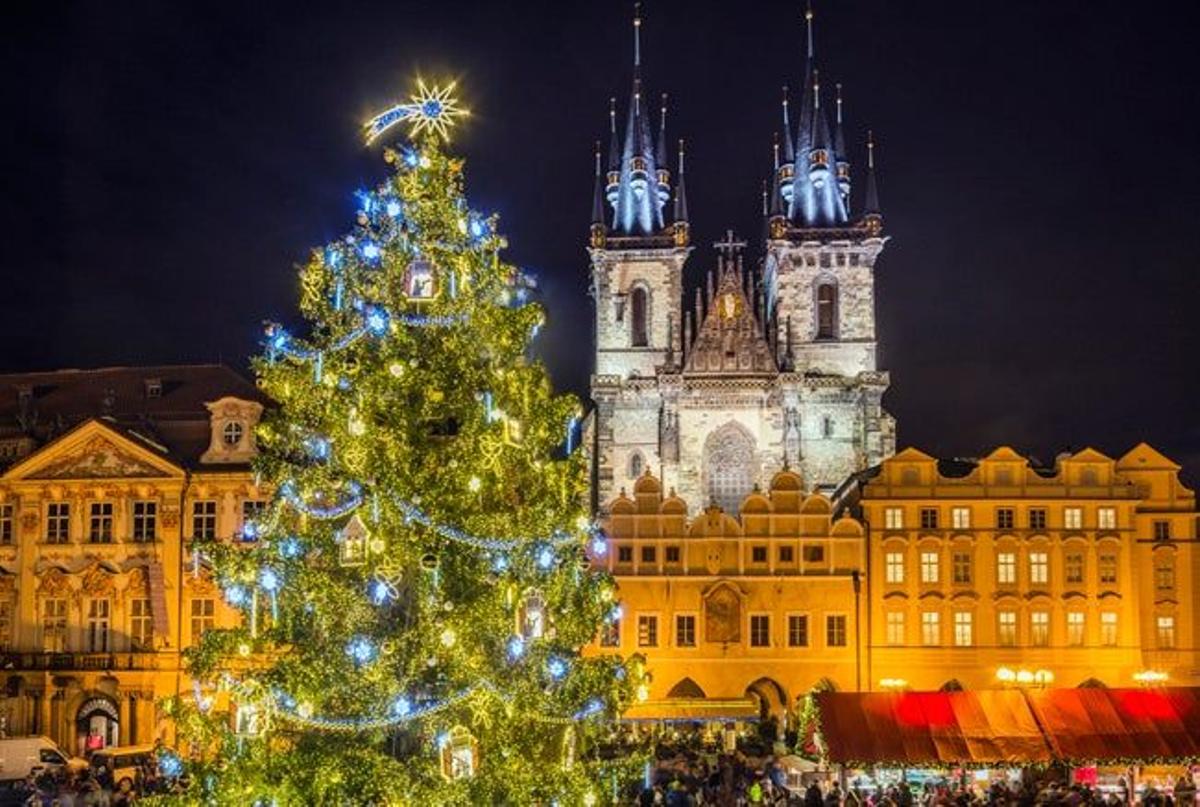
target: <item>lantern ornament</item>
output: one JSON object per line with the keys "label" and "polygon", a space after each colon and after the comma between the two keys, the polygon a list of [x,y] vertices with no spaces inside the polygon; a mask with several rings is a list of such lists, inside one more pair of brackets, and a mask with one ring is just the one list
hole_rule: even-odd
{"label": "lantern ornament", "polygon": [[441,761],[441,770],[443,777],[450,781],[472,778],[476,774],[479,764],[479,754],[478,743],[466,727],[460,725],[453,728],[440,739]]}
{"label": "lantern ornament", "polygon": [[426,302],[434,299],[440,291],[434,264],[428,260],[421,258],[416,258],[409,263],[406,269],[404,277],[404,289],[405,295],[410,301],[419,302]]}
{"label": "lantern ornament", "polygon": [[237,704],[234,717],[234,730],[236,735],[240,737],[257,737],[262,735],[265,729],[265,721],[261,710],[257,704],[251,703]]}
{"label": "lantern ornament", "polygon": [[527,642],[541,638],[546,634],[547,626],[546,602],[541,592],[535,589],[531,589],[524,596],[517,611],[517,634]]}
{"label": "lantern ornament", "polygon": [[337,534],[336,539],[339,546],[339,561],[342,566],[347,567],[361,566],[366,562],[369,545],[370,533],[360,517],[356,513]]}

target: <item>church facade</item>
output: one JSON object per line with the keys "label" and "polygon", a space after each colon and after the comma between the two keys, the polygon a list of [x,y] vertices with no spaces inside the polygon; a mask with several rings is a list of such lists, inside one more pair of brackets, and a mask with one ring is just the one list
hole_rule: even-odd
{"label": "church facade", "polygon": [[764,195],[765,258],[747,267],[744,244],[730,234],[716,246],[716,261],[690,307],[685,305],[683,275],[694,248],[689,227],[682,140],[672,175],[667,145],[665,95],[655,133],[640,70],[640,20],[635,20],[634,80],[622,130],[613,101],[607,171],[598,148],[589,250],[595,314],[596,358],[590,393],[596,407],[589,422],[595,508],[602,513],[648,469],[696,513],[713,502],[734,514],[742,500],[785,468],[799,474],[805,489],[830,492],[854,473],[894,454],[896,426],[881,402],[890,380],[876,362],[874,271],[885,242],[870,146],[863,204],[851,203],[851,168],[843,130],[840,92],[831,124],[814,61],[810,17],[808,53],[798,124],[793,128],[786,97],[783,104],[784,142],[776,148],[769,193]]}

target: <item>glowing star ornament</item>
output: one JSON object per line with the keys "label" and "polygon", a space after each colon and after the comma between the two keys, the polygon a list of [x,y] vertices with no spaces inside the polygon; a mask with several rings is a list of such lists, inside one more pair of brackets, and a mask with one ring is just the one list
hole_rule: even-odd
{"label": "glowing star ornament", "polygon": [[453,95],[455,83],[442,86],[428,86],[419,78],[417,92],[405,103],[395,105],[368,120],[364,125],[364,135],[368,145],[399,122],[407,122],[414,138],[426,132],[445,140],[449,140],[449,131],[457,123],[457,119],[470,114]]}

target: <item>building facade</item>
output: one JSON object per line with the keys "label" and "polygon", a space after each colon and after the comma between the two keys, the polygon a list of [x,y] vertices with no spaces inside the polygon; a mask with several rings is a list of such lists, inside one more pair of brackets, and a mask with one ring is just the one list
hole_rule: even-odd
{"label": "building facade", "polygon": [[194,565],[186,544],[196,534],[232,539],[269,495],[254,482],[248,465],[254,454],[254,430],[266,402],[253,385],[224,366],[187,366],[68,371],[0,376],[0,449],[8,465],[0,476],[0,650],[5,686],[0,705],[0,725],[9,735],[46,734],[74,754],[89,748],[173,739],[173,729],[162,719],[159,700],[190,689],[180,654],[210,628],[234,624],[237,614],[224,605],[205,568]]}
{"label": "building facade", "polygon": [[1163,672],[1178,684],[1200,682],[1200,665],[1195,584],[1198,577],[1195,495],[1180,483],[1178,466],[1144,443],[1116,460],[1090,449],[1060,457],[1053,468],[1038,467],[1009,448],[1000,448],[977,462],[940,462],[912,448],[894,456],[861,486],[859,508],[869,537],[869,678],[902,677],[915,689],[935,689],[951,684],[977,689],[1007,683],[1008,673],[1049,671],[1048,685],[1072,687],[1087,683],[1130,687],[1139,671]]}
{"label": "building facade", "polygon": [[694,515],[714,501],[731,513],[756,484],[763,488],[784,467],[798,471],[810,486],[829,492],[854,472],[877,463],[894,452],[894,422],[881,406],[889,378],[876,362],[874,270],[885,243],[871,148],[862,204],[851,205],[851,168],[843,130],[840,92],[832,122],[817,78],[810,17],[808,52],[798,125],[791,122],[786,97],[783,104],[784,145],[776,148],[769,193],[764,195],[765,259],[751,268],[744,265],[744,244],[729,234],[717,247],[717,262],[691,308],[685,307],[683,275],[692,249],[681,140],[674,175],[667,155],[665,95],[655,136],[640,66],[640,20],[635,20],[634,76],[623,132],[619,134],[615,104],[612,108],[607,172],[598,149],[589,250],[595,314],[596,357],[590,392],[595,405],[588,427],[593,464],[594,506],[602,512],[622,489],[628,491],[648,468],[687,503]]}

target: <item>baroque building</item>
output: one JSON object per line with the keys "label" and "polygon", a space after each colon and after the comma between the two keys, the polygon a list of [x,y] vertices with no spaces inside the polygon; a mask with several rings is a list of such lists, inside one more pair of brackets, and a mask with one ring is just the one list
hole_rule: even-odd
{"label": "baroque building", "polygon": [[210,365],[54,371],[0,376],[0,449],[6,466],[0,475],[0,656],[5,685],[0,704],[0,727],[6,734],[47,734],[72,754],[89,748],[173,739],[173,730],[160,714],[161,699],[190,689],[180,654],[210,628],[235,624],[238,614],[224,604],[205,568],[194,563],[186,547],[193,535],[233,538],[270,495],[256,484],[248,466],[255,452],[253,433],[266,401],[253,384],[224,366]]}
{"label": "baroque building", "polygon": [[603,512],[649,468],[695,512],[714,502],[733,513],[745,496],[786,468],[799,473],[806,489],[833,490],[852,473],[879,462],[894,451],[895,423],[881,406],[889,375],[876,364],[874,268],[885,243],[871,148],[863,204],[852,216],[850,169],[839,90],[832,127],[814,59],[811,12],[799,122],[793,127],[785,93],[783,151],[776,147],[769,200],[764,196],[767,238],[764,259],[758,268],[744,266],[744,244],[729,234],[717,246],[716,266],[685,311],[683,273],[692,249],[681,140],[674,176],[667,155],[665,95],[655,136],[641,69],[641,18],[635,18],[633,82],[623,128],[618,126],[615,99],[611,108],[607,171],[597,146],[590,244],[591,292],[594,299],[596,356],[590,391],[595,407],[587,427],[592,455],[594,507]]}

